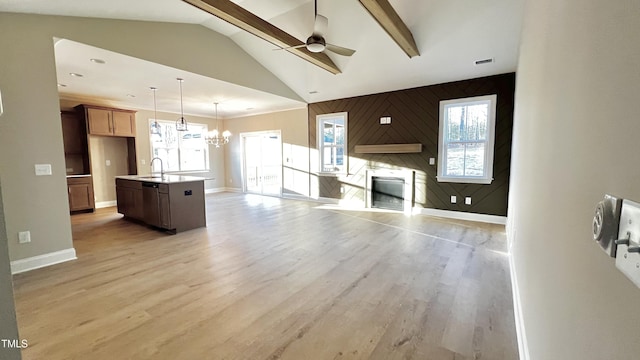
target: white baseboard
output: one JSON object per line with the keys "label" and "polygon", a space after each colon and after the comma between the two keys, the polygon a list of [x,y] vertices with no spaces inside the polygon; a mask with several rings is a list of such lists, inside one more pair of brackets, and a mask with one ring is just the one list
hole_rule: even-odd
{"label": "white baseboard", "polygon": [[297,200],[310,200],[309,196],[299,194],[289,193],[283,193],[282,196],[283,198]]}
{"label": "white baseboard", "polygon": [[514,308],[514,313],[516,330],[518,343],[519,355],[520,360],[530,360],[527,338],[526,337],[522,307],[515,267],[512,253],[509,257],[510,272],[512,288]]}
{"label": "white baseboard", "polygon": [[95,208],[97,209],[111,207],[117,206],[117,201],[105,201],[101,202],[96,202],[95,204]]}
{"label": "white baseboard", "polygon": [[10,262],[12,275],[40,268],[64,262],[77,259],[75,249],[72,248],[54,252],[18,260]]}
{"label": "white baseboard", "polygon": [[243,192],[242,188],[225,187],[224,190],[226,192],[241,193]]}
{"label": "white baseboard", "polygon": [[205,194],[210,194],[224,192],[226,191],[226,188],[222,187],[224,188],[213,188],[205,189]]}
{"label": "white baseboard", "polygon": [[480,222],[503,225],[506,225],[507,217],[503,216],[490,215],[455,211],[444,210],[427,208],[414,208],[414,213],[416,213],[433,216],[472,221]]}

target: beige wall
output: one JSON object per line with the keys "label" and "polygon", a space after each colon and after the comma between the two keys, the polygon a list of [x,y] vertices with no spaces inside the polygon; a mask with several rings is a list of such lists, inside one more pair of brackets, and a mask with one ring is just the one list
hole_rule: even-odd
{"label": "beige wall", "polygon": [[[0,120],[0,175],[3,185],[4,206],[10,258],[17,260],[73,248],[66,185],[62,135],[54,56],[53,37],[66,38],[150,61],[299,100],[295,93],[229,39],[198,25],[162,23],[0,13],[0,48],[3,52],[0,67],[0,89],[4,103],[4,114]],[[35,176],[34,164],[52,164],[53,176]],[[18,245],[17,232],[30,229],[32,242]]]}
{"label": "beige wall", "polygon": [[226,186],[231,188],[242,189],[242,153],[240,139],[240,133],[265,131],[270,130],[281,130],[283,149],[282,153],[283,175],[283,193],[309,196],[309,162],[307,108],[304,108],[239,118],[224,120],[224,129],[231,131],[232,137],[227,147],[226,162]]}
{"label": "beige wall", "polygon": [[511,242],[531,360],[578,359],[638,359],[640,355],[638,336],[640,313],[634,309],[640,302],[640,290],[616,269],[614,260],[606,256],[592,240],[592,218],[595,206],[606,192],[640,202],[640,169],[636,147],[640,130],[638,99],[640,92],[640,72],[637,67],[640,56],[640,2],[633,0],[608,1],[596,0],[538,0],[527,2],[517,80],[508,234]]}
{"label": "beige wall", "polygon": [[[18,332],[13,294],[13,286],[9,258],[5,228],[4,213],[2,203],[2,196],[0,190],[0,295],[0,339],[16,340],[19,339]],[[21,359],[21,355],[20,350],[16,348],[10,349],[4,347],[0,345],[0,358],[6,360],[17,360]]]}

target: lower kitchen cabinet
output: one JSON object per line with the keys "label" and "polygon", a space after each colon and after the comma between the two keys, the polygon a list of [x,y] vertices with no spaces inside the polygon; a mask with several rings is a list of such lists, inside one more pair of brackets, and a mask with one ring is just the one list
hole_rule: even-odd
{"label": "lower kitchen cabinet", "polygon": [[95,203],[92,180],[91,176],[83,176],[81,177],[67,177],[69,207],[71,212],[87,210],[95,210]]}
{"label": "lower kitchen cabinet", "polygon": [[117,206],[118,212],[122,214],[126,217],[138,220],[143,220],[144,218],[143,195],[141,183],[136,181],[116,179],[116,188]]}
{"label": "lower kitchen cabinet", "polygon": [[[204,197],[204,181],[174,181],[169,183],[144,181],[145,177],[140,180],[131,180],[125,176],[116,179],[116,188],[118,207],[118,212],[122,214],[127,218],[138,220],[148,225],[163,229],[173,233],[206,226],[206,221]],[[176,178],[184,178],[179,176]]]}

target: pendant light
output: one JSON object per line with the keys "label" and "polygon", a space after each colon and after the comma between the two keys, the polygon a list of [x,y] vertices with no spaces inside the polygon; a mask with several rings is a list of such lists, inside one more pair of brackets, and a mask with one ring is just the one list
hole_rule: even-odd
{"label": "pendant light", "polygon": [[183,84],[184,79],[180,78],[176,78],[179,82],[180,90],[180,98],[181,112],[181,116],[176,122],[176,130],[179,131],[187,131],[188,129],[188,125],[186,119],[184,118],[183,105],[182,82]]}
{"label": "pendant light", "polygon": [[150,131],[151,135],[160,135],[161,133],[161,129],[157,119],[157,111],[156,94],[157,88],[153,87],[149,88],[153,91],[154,109],[154,121],[151,125],[151,127]]}
{"label": "pendant light", "polygon": [[215,106],[216,129],[210,132],[205,136],[205,140],[207,144],[214,145],[217,149],[221,145],[228,144],[231,134],[228,130],[224,130],[221,137],[218,128],[218,104],[216,101]]}

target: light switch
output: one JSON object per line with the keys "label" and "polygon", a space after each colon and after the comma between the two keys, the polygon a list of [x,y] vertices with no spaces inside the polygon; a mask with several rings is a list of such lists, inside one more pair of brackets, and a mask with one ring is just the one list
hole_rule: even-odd
{"label": "light switch", "polygon": [[625,199],[622,203],[622,207],[620,217],[620,223],[618,233],[618,239],[614,242],[617,244],[616,257],[616,267],[630,279],[636,286],[640,287],[640,204]]}
{"label": "light switch", "polygon": [[470,205],[472,204],[472,200],[471,197],[465,197],[465,203],[466,205]]}
{"label": "light switch", "polygon": [[106,160],[106,166],[111,166],[111,161],[110,160]]}
{"label": "light switch", "polygon": [[51,164],[35,164],[35,175],[37,176],[41,176],[52,175],[52,169]]}
{"label": "light switch", "polygon": [[145,159],[141,159],[141,165],[146,165],[146,160]]}
{"label": "light switch", "polygon": [[454,195],[453,195],[450,197],[451,203],[456,203],[457,201],[457,197]]}

